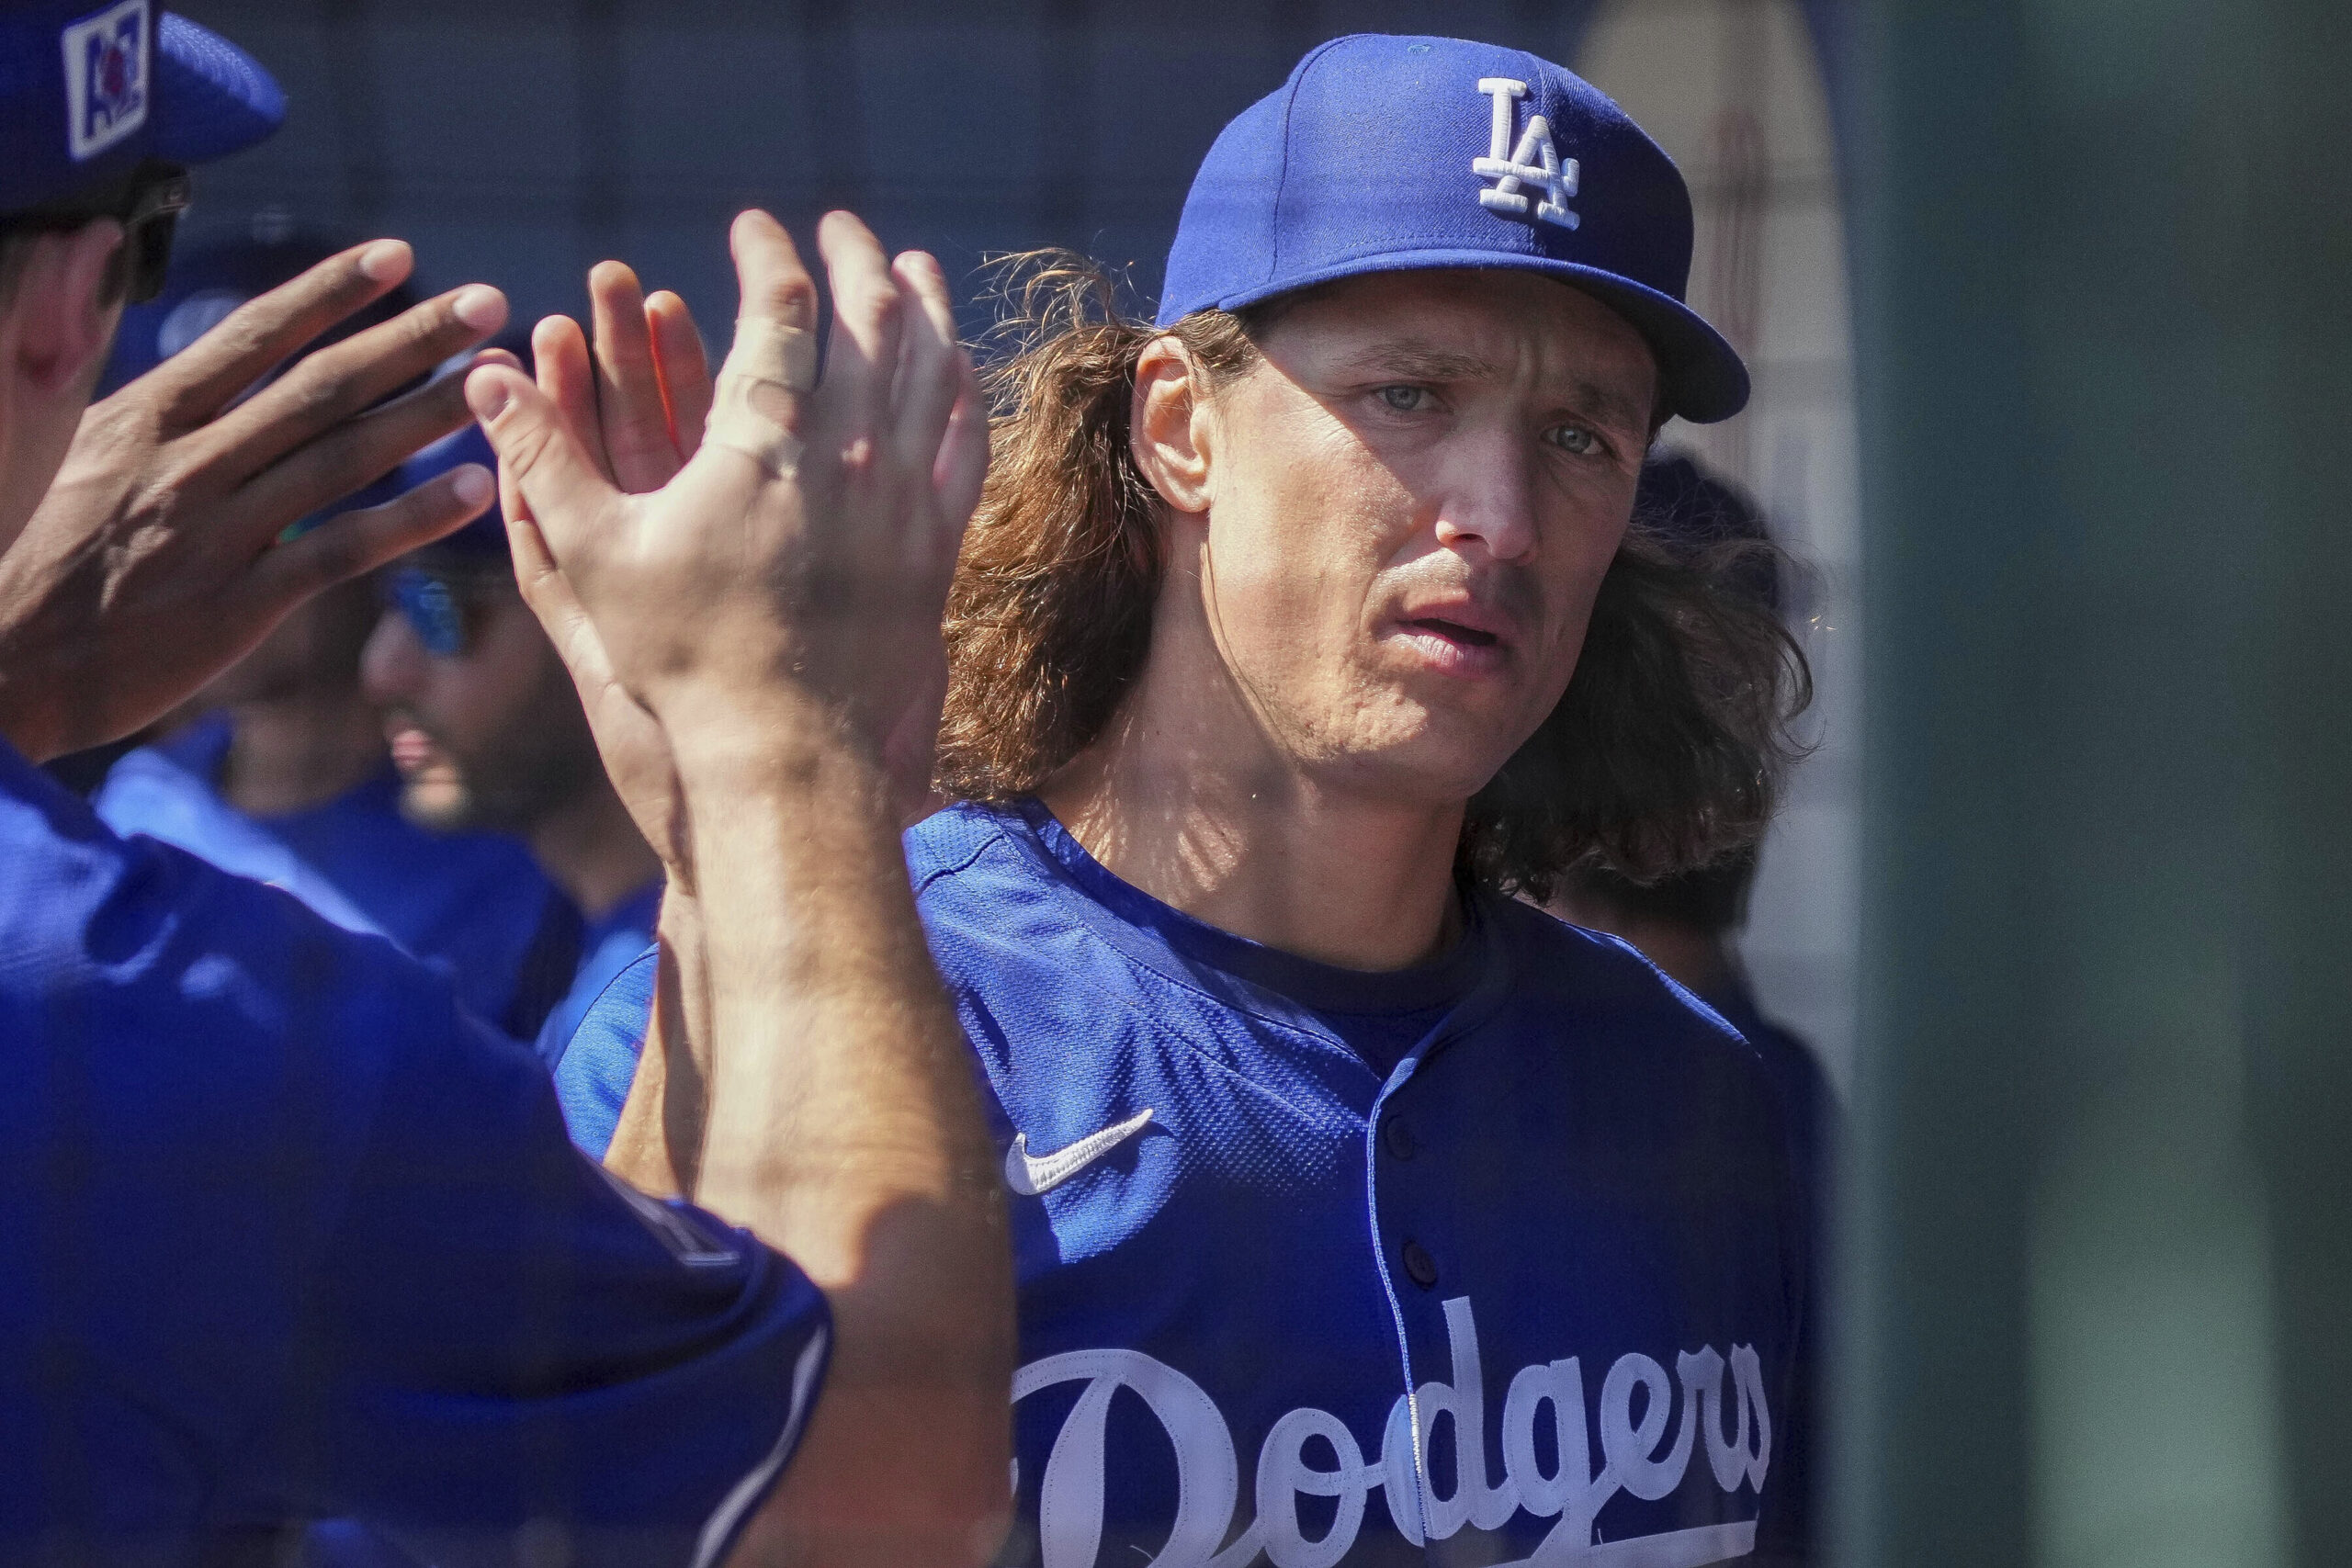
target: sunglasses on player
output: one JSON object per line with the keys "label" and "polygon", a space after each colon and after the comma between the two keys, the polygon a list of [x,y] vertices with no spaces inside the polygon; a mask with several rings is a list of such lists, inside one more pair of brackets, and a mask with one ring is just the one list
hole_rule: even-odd
{"label": "sunglasses on player", "polygon": [[109,264],[107,297],[119,294],[128,304],[146,303],[160,295],[164,283],[177,220],[189,204],[191,185],[185,167],[151,161],[107,188],[0,217],[0,231],[72,231],[100,219],[112,219],[122,224],[126,241]]}
{"label": "sunglasses on player", "polygon": [[427,652],[439,659],[459,659],[470,649],[482,605],[516,595],[511,567],[503,561],[477,566],[403,565],[384,574],[381,592],[388,608],[401,615]]}

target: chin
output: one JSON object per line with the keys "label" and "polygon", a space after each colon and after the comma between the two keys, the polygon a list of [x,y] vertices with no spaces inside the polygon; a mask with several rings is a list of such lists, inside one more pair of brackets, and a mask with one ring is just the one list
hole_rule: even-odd
{"label": "chin", "polygon": [[450,833],[472,829],[478,815],[470,793],[460,784],[440,780],[412,782],[404,787],[400,802],[401,816],[413,824],[432,832]]}
{"label": "chin", "polygon": [[1379,791],[1393,799],[1419,801],[1431,806],[1464,805],[1494,777],[1516,748],[1498,741],[1492,725],[1475,722],[1467,714],[1423,715],[1419,723],[1383,728],[1379,732],[1358,735],[1340,750],[1353,774],[1376,780]]}

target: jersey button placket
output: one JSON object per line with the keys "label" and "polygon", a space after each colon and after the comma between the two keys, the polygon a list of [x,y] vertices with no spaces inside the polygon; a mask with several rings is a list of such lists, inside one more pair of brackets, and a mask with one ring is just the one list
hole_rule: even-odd
{"label": "jersey button placket", "polygon": [[1415,1240],[1408,1238],[1402,1243],[1400,1257],[1405,1271],[1416,1285],[1425,1290],[1434,1287],[1438,1279],[1438,1266],[1429,1252]]}
{"label": "jersey button placket", "polygon": [[1391,1114],[1383,1122],[1382,1132],[1383,1145],[1390,1157],[1400,1162],[1412,1160],[1418,1151],[1419,1144],[1408,1123],[1401,1114]]}

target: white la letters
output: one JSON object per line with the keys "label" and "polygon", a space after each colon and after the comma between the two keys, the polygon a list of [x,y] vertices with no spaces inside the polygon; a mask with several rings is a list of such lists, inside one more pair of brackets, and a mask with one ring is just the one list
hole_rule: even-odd
{"label": "white la letters", "polygon": [[[1110,1348],[1056,1354],[1020,1370],[1013,1400],[1075,1379],[1088,1382],[1057,1436],[1041,1483],[1039,1518],[1043,1568],[1093,1568],[1102,1549],[1106,1499],[1105,1424],[1113,1394],[1123,1387],[1141,1398],[1171,1441],[1178,1469],[1177,1505],[1165,1543],[1143,1568],[1249,1568],[1261,1551],[1276,1568],[1335,1568],[1358,1540],[1372,1490],[1382,1490],[1397,1529],[1414,1545],[1449,1539],[1464,1527],[1498,1529],[1521,1511],[1558,1520],[1532,1562],[1575,1562],[1594,1549],[1594,1520],[1618,1491],[1655,1502],[1681,1487],[1702,1432],[1713,1479],[1727,1494],[1747,1483],[1761,1496],[1772,1439],[1760,1360],[1753,1346],[1733,1346],[1728,1359],[1712,1346],[1678,1355],[1674,1379],[1657,1360],[1635,1351],[1618,1358],[1604,1379],[1596,1412],[1603,1464],[1592,1470],[1583,1373],[1575,1357],[1522,1368],[1510,1381],[1499,1425],[1504,1474],[1497,1483],[1487,1474],[1483,1375],[1470,1300],[1445,1301],[1453,1382],[1426,1383],[1391,1406],[1377,1457],[1369,1459],[1341,1419],[1313,1406],[1289,1411],[1268,1430],[1254,1468],[1255,1521],[1220,1552],[1238,1499],[1239,1474],[1232,1436],[1218,1407],[1191,1378],[1136,1350]],[[1747,1550],[1755,1529],[1750,1520],[1650,1536],[1642,1563],[1696,1565]],[[1454,1482],[1451,1495],[1436,1496],[1426,1465],[1440,1416],[1451,1416]],[[1328,1532],[1309,1540],[1299,1517],[1298,1497],[1337,1498],[1336,1515]],[[1547,1475],[1538,1461],[1537,1424],[1548,1416],[1558,1467]],[[1610,1542],[1613,1562],[1633,1541]]]}
{"label": "white la letters", "polygon": [[[1489,155],[1472,160],[1474,175],[1498,183],[1478,192],[1479,204],[1490,210],[1575,230],[1581,220],[1566,203],[1577,194],[1580,170],[1577,160],[1560,160],[1544,116],[1533,115],[1514,148],[1510,139],[1517,101],[1528,95],[1527,84],[1511,78],[1481,78],[1476,88],[1493,100]],[[1532,200],[1522,187],[1540,186],[1544,195]]]}

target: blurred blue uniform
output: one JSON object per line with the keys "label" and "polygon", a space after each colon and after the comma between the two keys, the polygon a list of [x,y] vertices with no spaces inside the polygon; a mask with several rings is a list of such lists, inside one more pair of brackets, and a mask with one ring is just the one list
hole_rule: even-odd
{"label": "blurred blue uniform", "polygon": [[[381,1526],[426,1561],[712,1564],[788,1459],[822,1373],[830,1329],[823,1298],[791,1264],[705,1213],[645,1199],[578,1156],[565,1136],[541,1063],[459,1008],[447,982],[382,939],[342,931],[288,896],[149,840],[119,838],[88,807],[0,740],[0,1562],[223,1562],[275,1527],[336,1512]],[[277,85],[233,45],[142,0],[12,0],[0,14],[0,216],[102,199],[129,210],[135,294],[167,251],[176,168],[251,146],[283,118]]]}
{"label": "blurred blue uniform", "polygon": [[560,1065],[583,1018],[617,978],[624,974],[653,941],[664,883],[659,879],[628,897],[599,919],[587,923],[579,944],[580,959],[568,988],[548,1015],[537,1037],[538,1053],[550,1066]]}
{"label": "blurred blue uniform", "polygon": [[[1033,801],[1010,809],[955,807],[910,830],[906,844],[931,944],[984,1074],[1013,1204],[1023,1365],[1015,1384],[1018,1533],[1006,1560],[1070,1568],[1151,1560],[1193,1568],[1323,1568],[1347,1562],[1577,1561],[1693,1565],[1753,1551],[1759,1561],[1801,1561],[1808,1535],[1809,1224],[1774,1082],[1735,1032],[1624,945],[1491,894],[1470,897],[1464,942],[1433,966],[1374,976],[1306,962],[1207,927],[1116,879]],[[600,1146],[644,1034],[650,957],[605,992],[557,1070],[575,1136]]]}
{"label": "blurred blue uniform", "polygon": [[218,1530],[335,1514],[376,1523],[428,1562],[512,1551],[514,1531],[537,1519],[561,1524],[573,1562],[697,1562],[697,1539],[725,1534],[787,1455],[821,1365],[827,1319],[822,1298],[789,1263],[713,1219],[628,1192],[569,1145],[541,1063],[470,1019],[441,981],[383,941],[339,931],[286,895],[145,840],[120,840],[75,798],[0,745],[0,1560],[14,1561],[85,1532],[142,1560],[186,1561]]}
{"label": "blurred blue uniform", "polygon": [[280,886],[345,930],[384,935],[449,978],[464,1005],[513,1037],[530,1040],[569,987],[581,944],[579,917],[516,840],[496,834],[435,834],[410,825],[399,813],[399,780],[388,761],[375,776],[319,807],[262,818],[241,813],[222,798],[215,784],[231,741],[230,723],[216,716],[118,760],[94,800],[97,815],[120,835],[143,834],[187,851],[229,872]]}

